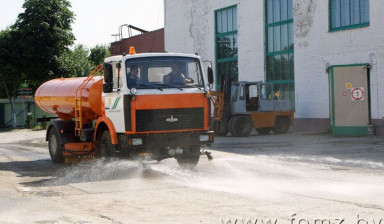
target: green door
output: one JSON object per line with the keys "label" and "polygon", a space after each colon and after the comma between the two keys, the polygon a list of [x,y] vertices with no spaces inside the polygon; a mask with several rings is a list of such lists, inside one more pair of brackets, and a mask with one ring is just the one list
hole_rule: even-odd
{"label": "green door", "polygon": [[332,131],[333,135],[354,136],[363,136],[368,135],[370,122],[370,113],[369,109],[370,105],[369,100],[370,100],[369,93],[369,73],[366,65],[346,65],[344,66],[333,66],[331,70],[331,99],[332,103],[331,107],[332,127]]}

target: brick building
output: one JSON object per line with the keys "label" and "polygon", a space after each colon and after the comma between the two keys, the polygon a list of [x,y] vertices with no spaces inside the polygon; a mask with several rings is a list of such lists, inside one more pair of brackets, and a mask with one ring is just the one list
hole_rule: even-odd
{"label": "brick building", "polygon": [[128,54],[130,46],[134,46],[136,50],[137,53],[161,52],[164,52],[164,29],[160,29],[155,31],[147,32],[139,35],[128,37],[130,38],[122,38],[121,40],[111,43],[111,47],[110,50],[112,55],[119,55],[124,53]]}
{"label": "brick building", "polygon": [[220,74],[230,75],[234,81],[250,81],[263,80],[273,84],[283,98],[290,99],[295,109],[295,130],[326,130],[330,128],[335,135],[365,135],[376,128],[378,134],[382,134],[384,111],[384,13],[384,1],[376,0],[184,0],[165,0],[165,51],[172,52],[199,53],[203,59],[213,61],[217,80]]}

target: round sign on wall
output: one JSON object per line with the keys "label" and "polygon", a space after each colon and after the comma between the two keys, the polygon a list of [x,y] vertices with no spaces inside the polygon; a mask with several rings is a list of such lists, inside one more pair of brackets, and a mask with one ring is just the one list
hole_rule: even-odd
{"label": "round sign on wall", "polygon": [[356,87],[352,89],[351,92],[351,96],[353,101],[360,101],[364,100],[364,89],[360,87]]}

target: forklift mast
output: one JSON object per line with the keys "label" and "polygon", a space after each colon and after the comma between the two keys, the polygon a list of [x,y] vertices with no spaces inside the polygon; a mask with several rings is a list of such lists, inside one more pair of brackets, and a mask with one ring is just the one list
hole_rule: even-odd
{"label": "forklift mast", "polygon": [[231,100],[232,84],[232,80],[230,75],[221,75],[220,80],[220,90],[224,95],[224,100],[223,117],[223,122],[226,123],[228,122],[231,117]]}

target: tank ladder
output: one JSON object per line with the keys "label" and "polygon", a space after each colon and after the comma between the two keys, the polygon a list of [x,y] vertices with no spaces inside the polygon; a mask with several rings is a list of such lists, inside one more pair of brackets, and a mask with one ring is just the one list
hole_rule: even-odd
{"label": "tank ladder", "polygon": [[82,83],[76,90],[75,107],[75,136],[76,136],[80,137],[83,131],[84,117],[83,118],[82,107],[82,93],[85,88],[90,81],[92,80],[95,75],[99,73],[102,69],[102,65],[98,65]]}

